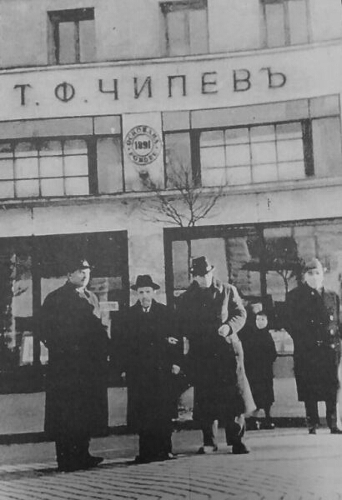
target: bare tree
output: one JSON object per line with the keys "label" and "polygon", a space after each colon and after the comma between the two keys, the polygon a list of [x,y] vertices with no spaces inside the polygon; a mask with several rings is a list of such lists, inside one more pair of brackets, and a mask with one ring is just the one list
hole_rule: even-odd
{"label": "bare tree", "polygon": [[199,220],[206,218],[212,210],[223,193],[224,184],[220,186],[213,191],[207,192],[200,186],[198,176],[194,176],[192,170],[189,166],[179,163],[168,168],[168,191],[154,182],[147,171],[141,171],[140,177],[144,187],[155,195],[154,199],[149,201],[147,207],[149,214],[149,218],[157,222],[169,223],[181,227],[194,227]]}
{"label": "bare tree", "polygon": [[[218,200],[223,194],[224,184],[210,190],[201,188],[199,176],[194,174],[190,165],[187,165],[179,161],[167,164],[167,190],[162,187],[157,185],[151,178],[147,171],[141,171],[140,177],[144,187],[155,195],[153,199],[148,201],[144,208],[145,213],[147,211],[149,220],[175,225],[181,228],[187,228],[195,227],[198,221],[206,218],[216,205]],[[191,254],[191,242],[190,235],[186,233],[188,269],[190,270]]]}

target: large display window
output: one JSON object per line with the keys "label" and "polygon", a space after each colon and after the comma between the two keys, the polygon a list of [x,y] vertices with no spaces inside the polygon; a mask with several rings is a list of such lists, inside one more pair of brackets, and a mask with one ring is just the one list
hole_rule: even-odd
{"label": "large display window", "polygon": [[48,351],[34,336],[37,315],[47,294],[63,285],[67,277],[66,264],[75,254],[85,256],[93,267],[89,288],[94,291],[99,299],[103,324],[107,326],[109,336],[111,329],[111,321],[128,302],[127,233],[123,232],[114,232],[42,236],[23,238],[8,238],[0,239],[0,391],[5,392],[36,390],[42,388],[44,368],[48,361]]}
{"label": "large display window", "polygon": [[179,297],[189,285],[191,279],[189,269],[191,257],[205,255],[215,266],[215,274],[223,281],[228,281],[237,287],[246,304],[260,304],[268,310],[272,323],[272,331],[277,347],[279,355],[291,355],[293,350],[292,342],[286,331],[284,308],[287,293],[300,283],[304,261],[313,257],[319,257],[325,269],[325,286],[333,290],[342,298],[342,219],[328,220],[302,221],[279,224],[262,224],[239,226],[215,226],[185,229],[171,229],[165,231],[165,237],[167,261],[167,290],[168,300],[176,304]]}

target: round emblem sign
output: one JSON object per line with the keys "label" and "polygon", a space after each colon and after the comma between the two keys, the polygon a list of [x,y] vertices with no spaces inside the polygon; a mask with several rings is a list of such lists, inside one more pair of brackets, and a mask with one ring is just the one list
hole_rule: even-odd
{"label": "round emblem sign", "polygon": [[124,144],[128,155],[135,164],[140,165],[146,165],[151,163],[156,160],[160,153],[162,145],[161,140],[157,132],[151,127],[144,125],[140,125],[131,129],[126,135]]}

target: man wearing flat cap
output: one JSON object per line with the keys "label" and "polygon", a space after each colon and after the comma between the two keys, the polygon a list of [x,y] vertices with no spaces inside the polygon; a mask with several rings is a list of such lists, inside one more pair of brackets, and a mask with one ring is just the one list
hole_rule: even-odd
{"label": "man wearing flat cap", "polygon": [[194,386],[194,404],[193,419],[199,422],[203,436],[203,445],[199,448],[198,453],[209,453],[217,450],[216,433],[216,421],[220,421],[225,427],[227,445],[232,445],[232,453],[237,454],[249,453],[242,439],[245,430],[244,421],[238,418],[244,413],[245,409],[244,401],[238,386],[237,356],[233,345],[234,341],[240,343],[236,333],[244,326],[246,319],[246,313],[235,286],[219,282],[213,275],[213,267],[204,256],[192,259],[191,273],[193,280],[186,292],[181,296],[178,312],[179,327],[182,335],[189,339],[189,351],[187,355],[188,372]]}
{"label": "man wearing flat cap", "polygon": [[315,434],[320,423],[318,411],[318,401],[325,401],[327,424],[332,434],[342,434],[337,423],[337,394],[339,385],[338,376],[338,369],[340,358],[341,335],[339,318],[340,308],[339,298],[335,292],[326,289],[323,284],[324,278],[323,264],[315,257],[306,263],[304,269],[303,283],[289,293],[287,300],[287,311],[288,321],[287,328],[294,342],[294,368],[299,402],[304,400],[309,434]]}
{"label": "man wearing flat cap", "polygon": [[173,459],[171,438],[172,432],[172,419],[176,413],[176,402],[173,396],[173,389],[174,377],[180,372],[179,363],[180,355],[178,341],[175,336],[174,317],[164,304],[157,302],[154,298],[155,291],[160,288],[158,284],[154,283],[150,275],[139,275],[135,284],[130,287],[137,293],[137,302],[130,308],[124,321],[122,334],[123,344],[122,370],[126,375],[128,394],[127,421],[128,427],[139,435],[139,454],[136,458],[135,463],[144,463],[155,461]]}
{"label": "man wearing flat cap", "polygon": [[97,297],[87,289],[90,277],[90,265],[86,259],[74,259],[68,263],[67,282],[47,296],[41,309],[38,331],[39,338],[49,350],[49,359],[46,386],[45,431],[50,438],[55,441],[58,469],[63,472],[67,472],[94,467],[104,460],[100,457],[90,456],[89,443],[91,436],[103,435],[107,432],[108,413],[107,390],[107,364],[108,340],[107,333],[101,322]]}

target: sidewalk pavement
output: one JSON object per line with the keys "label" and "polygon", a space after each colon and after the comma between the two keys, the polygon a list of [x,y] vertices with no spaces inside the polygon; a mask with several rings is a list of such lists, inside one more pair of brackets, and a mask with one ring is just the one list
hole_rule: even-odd
{"label": "sidewalk pavement", "polygon": [[317,436],[309,435],[305,428],[247,432],[246,443],[251,449],[250,455],[233,455],[224,443],[223,432],[220,428],[220,443],[218,452],[210,455],[197,455],[196,451],[201,441],[200,431],[180,431],[173,435],[174,452],[179,453],[177,460],[129,466],[128,461],[133,459],[137,451],[137,436],[112,436],[92,441],[92,452],[105,457],[105,462],[95,469],[70,473],[58,473],[55,468],[53,443],[0,446],[0,487],[1,500],[164,500],[342,500],[342,435],[331,435],[326,428],[319,429]]}
{"label": "sidewalk pavement", "polygon": [[[0,443],[13,442],[20,442],[32,440],[40,440],[44,438],[43,434],[44,420],[44,409],[45,393],[34,393],[30,394],[0,394]],[[272,408],[273,416],[277,419],[304,419],[304,409],[303,404],[297,401],[296,387],[294,377],[290,378],[279,378],[274,380],[275,402]],[[126,415],[127,395],[126,388],[121,387],[117,388],[110,388],[108,391],[109,409],[109,425],[112,429],[126,425]],[[183,396],[181,400],[181,406],[183,409],[180,413],[180,422],[187,421],[191,418],[191,409],[193,405],[193,392],[191,388]]]}

